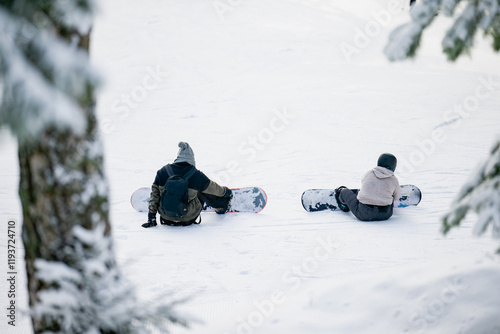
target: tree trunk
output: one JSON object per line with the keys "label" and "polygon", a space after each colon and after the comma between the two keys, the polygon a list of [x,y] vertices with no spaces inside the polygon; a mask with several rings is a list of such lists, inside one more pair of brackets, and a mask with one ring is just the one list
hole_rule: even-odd
{"label": "tree trunk", "polygon": [[[54,127],[44,131],[37,141],[26,142],[19,145],[20,180],[19,189],[23,212],[23,225],[22,236],[25,249],[30,309],[35,333],[48,332],[78,333],[98,331],[111,333],[121,331],[114,329],[112,324],[103,322],[99,314],[111,298],[110,285],[121,281],[114,258],[110,232],[108,194],[108,187],[104,174],[102,146],[99,137],[96,119],[93,87],[88,87],[87,101],[79,101],[87,120],[87,128],[83,135],[78,136],[69,131]],[[88,50],[89,36],[80,36],[78,47]]]}
{"label": "tree trunk", "polygon": [[[42,300],[38,297],[44,290],[54,288],[61,284],[56,281],[49,281],[37,275],[36,261],[42,259],[50,263],[59,262],[82,273],[86,270],[85,262],[92,258],[95,249],[75,235],[74,226],[80,226],[88,230],[94,230],[101,225],[105,237],[109,238],[110,232],[108,213],[107,185],[103,173],[103,161],[101,145],[96,138],[96,131],[94,111],[91,106],[87,111],[89,125],[86,137],[78,138],[70,133],[53,130],[46,131],[38,142],[20,145],[19,150],[19,158],[21,175],[19,187],[23,210],[23,240],[26,252],[26,260],[30,306],[34,307]],[[62,330],[56,319],[47,319],[42,315],[33,314],[33,325],[36,333],[47,330],[56,331]],[[114,266],[114,262],[110,261],[105,266]]]}

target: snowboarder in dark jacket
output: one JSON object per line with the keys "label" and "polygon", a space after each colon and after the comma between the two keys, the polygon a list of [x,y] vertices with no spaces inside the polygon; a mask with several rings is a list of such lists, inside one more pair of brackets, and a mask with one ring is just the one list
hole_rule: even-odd
{"label": "snowboarder in dark jacket", "polygon": [[[165,166],[158,170],[153,184],[149,204],[148,221],[141,226],[146,227],[152,227],[157,225],[156,220],[156,213],[160,213],[160,221],[162,224],[178,226],[187,226],[196,223],[204,204],[205,203],[212,207],[217,208],[216,213],[223,214],[228,211],[232,194],[231,190],[227,187],[223,187],[212,181],[203,173],[195,168],[194,154],[189,144],[185,142],[180,142],[178,155],[172,164]],[[195,169],[194,173],[188,180],[188,201],[187,212],[182,218],[169,216],[164,213],[160,204],[161,193],[167,181],[170,176],[167,170],[169,165],[175,175],[185,176],[193,167]]]}
{"label": "snowboarder in dark jacket", "polygon": [[351,211],[358,219],[364,221],[377,221],[389,219],[393,213],[393,204],[400,196],[400,186],[398,180],[394,174],[397,164],[397,160],[395,156],[389,153],[385,153],[380,156],[376,167],[366,173],[362,179],[362,185],[358,193],[355,192],[343,186],[340,187],[335,190],[335,196],[340,209],[345,212]]}

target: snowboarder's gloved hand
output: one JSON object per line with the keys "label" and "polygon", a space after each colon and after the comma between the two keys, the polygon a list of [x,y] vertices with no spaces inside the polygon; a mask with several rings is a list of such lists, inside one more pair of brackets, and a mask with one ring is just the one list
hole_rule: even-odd
{"label": "snowboarder's gloved hand", "polygon": [[221,197],[224,199],[224,203],[217,209],[214,211],[218,214],[223,214],[227,213],[230,209],[230,203],[232,196],[232,191],[228,187],[224,187],[225,191],[224,195]]}
{"label": "snowboarder's gloved hand", "polygon": [[156,218],[156,214],[154,213],[148,213],[148,222],[143,224],[142,223],[142,227],[146,228],[155,226],[157,225]]}

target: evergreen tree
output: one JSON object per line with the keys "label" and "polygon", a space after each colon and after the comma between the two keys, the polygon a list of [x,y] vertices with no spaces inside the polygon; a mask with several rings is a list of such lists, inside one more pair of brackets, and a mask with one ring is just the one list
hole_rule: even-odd
{"label": "evergreen tree", "polygon": [[473,232],[477,235],[483,234],[491,224],[494,237],[500,237],[500,137],[491,151],[490,157],[483,163],[479,167],[476,172],[472,174],[468,181],[462,188],[453,204],[451,211],[443,218],[443,230],[444,234],[448,233],[451,228],[459,225],[471,209],[478,213],[478,221],[474,227]]}
{"label": "evergreen tree", "polygon": [[478,30],[491,37],[493,49],[498,52],[500,48],[500,0],[422,0],[415,4],[410,12],[412,21],[395,29],[391,34],[389,42],[384,51],[389,60],[396,61],[414,57],[419,47],[423,32],[439,14],[455,18],[453,25],[447,32],[442,42],[443,51],[452,62],[461,55],[468,52],[473,46],[473,42]]}
{"label": "evergreen tree", "polygon": [[[452,26],[447,32],[442,42],[443,50],[449,60],[454,61],[461,55],[468,52],[473,46],[473,42],[478,30],[491,37],[493,50],[497,52],[500,50],[500,0],[423,0],[413,6],[410,13],[412,21],[397,28],[391,33],[390,40],[384,51],[389,60],[394,61],[415,57],[421,40],[423,31],[430,25],[438,14],[443,14],[447,16],[457,15]],[[479,217],[478,223],[474,227],[474,234],[482,234],[492,224],[493,236],[500,237],[500,137],[493,148],[490,156],[478,170],[462,188],[450,211],[443,219],[443,234],[448,233],[451,228],[459,225],[470,210],[477,212]]]}
{"label": "evergreen tree", "polygon": [[94,12],[93,0],[1,0],[0,6],[0,125],[6,125],[18,139],[19,147],[20,180],[19,191],[23,212],[22,238],[24,243],[30,308],[35,333],[147,333],[146,327],[156,326],[163,331],[165,323],[174,322],[186,325],[185,321],[174,314],[172,305],[138,305],[132,286],[121,274],[115,260],[109,218],[108,185],[104,175],[103,152],[95,114],[95,89],[99,81],[96,73],[89,64],[89,41]]}

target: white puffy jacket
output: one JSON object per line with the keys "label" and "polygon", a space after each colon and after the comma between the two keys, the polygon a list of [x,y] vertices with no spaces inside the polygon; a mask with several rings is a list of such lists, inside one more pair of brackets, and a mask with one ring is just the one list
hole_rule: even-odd
{"label": "white puffy jacket", "polygon": [[395,200],[400,198],[400,186],[398,180],[392,171],[384,167],[377,166],[365,174],[362,179],[362,185],[357,197],[360,202],[364,204],[379,206],[387,206],[392,204]]}

